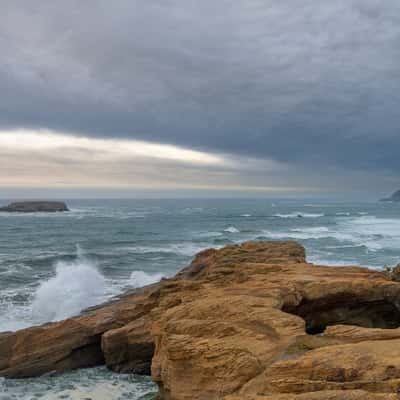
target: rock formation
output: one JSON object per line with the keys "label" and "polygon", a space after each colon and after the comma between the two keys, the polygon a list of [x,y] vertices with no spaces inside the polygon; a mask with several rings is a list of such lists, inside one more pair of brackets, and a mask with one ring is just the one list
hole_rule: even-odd
{"label": "rock formation", "polygon": [[396,192],[391,196],[390,197],[381,199],[380,201],[387,202],[400,202],[400,190],[399,190]]}
{"label": "rock formation", "polygon": [[0,207],[0,212],[18,212],[22,213],[39,212],[60,212],[69,211],[65,203],[64,202],[48,201],[30,201],[28,202],[14,202],[5,207]]}
{"label": "rock formation", "polygon": [[150,373],[159,387],[159,398],[165,400],[350,400],[397,399],[400,391],[400,283],[391,280],[389,275],[358,267],[325,267],[306,263],[304,248],[294,242],[250,242],[240,245],[228,246],[220,250],[207,250],[198,254],[191,265],[172,278],[127,294],[107,304],[88,310],[75,318],[19,331],[0,334],[0,375],[12,378],[36,376],[46,373],[103,364],[118,372]]}

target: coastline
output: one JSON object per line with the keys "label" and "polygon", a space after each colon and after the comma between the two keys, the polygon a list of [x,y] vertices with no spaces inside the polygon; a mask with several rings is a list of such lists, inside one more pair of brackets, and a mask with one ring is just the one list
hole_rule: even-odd
{"label": "coastline", "polygon": [[[306,263],[304,248],[296,243],[275,241],[226,246],[220,250],[207,250],[198,254],[190,266],[184,269],[174,277],[122,296],[114,301],[88,310],[74,318],[12,333],[0,333],[0,375],[10,378],[19,378],[105,364],[113,371],[150,374],[159,387],[161,399],[221,399],[235,394],[251,400],[257,392],[269,396],[281,393],[314,393],[316,386],[313,376],[336,372],[335,386],[350,395],[358,395],[355,391],[368,389],[376,393],[391,393],[395,378],[383,379],[380,365],[390,359],[387,349],[399,339],[400,316],[394,301],[400,293],[400,285],[385,274],[360,267],[329,268]],[[321,400],[333,386],[328,376],[317,383]],[[366,370],[357,355],[360,350],[371,353],[373,367]],[[305,375],[305,365],[311,361],[330,356],[324,365],[315,364]],[[365,376],[375,372],[374,384],[361,383]],[[343,346],[359,365],[355,365],[341,353]],[[346,369],[359,372],[348,380]],[[379,343],[380,353],[373,350]]]}

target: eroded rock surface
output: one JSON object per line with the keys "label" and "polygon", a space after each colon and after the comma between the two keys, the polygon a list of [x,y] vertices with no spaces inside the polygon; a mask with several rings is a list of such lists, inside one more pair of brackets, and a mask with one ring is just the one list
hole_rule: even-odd
{"label": "eroded rock surface", "polygon": [[45,373],[106,363],[112,369],[119,372],[151,373],[160,388],[160,400],[261,400],[398,399],[400,390],[400,285],[385,274],[358,267],[326,267],[307,264],[303,247],[293,242],[250,242],[200,253],[190,266],[173,278],[128,294],[114,302],[88,311],[77,317],[66,321],[23,330],[15,333],[0,334],[0,375],[11,377],[35,376]]}

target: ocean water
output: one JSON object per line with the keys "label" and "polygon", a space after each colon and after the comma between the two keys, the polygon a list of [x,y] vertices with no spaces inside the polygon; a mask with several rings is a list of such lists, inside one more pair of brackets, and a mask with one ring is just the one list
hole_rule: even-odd
{"label": "ocean water", "polygon": [[[400,263],[400,204],[386,203],[353,203],[310,200],[228,199],[208,200],[179,199],[175,200],[74,200],[67,201],[72,212],[56,214],[16,214],[0,213],[0,331],[14,330],[50,321],[60,320],[78,313],[86,307],[100,303],[132,287],[137,287],[157,281],[164,276],[171,276],[189,263],[195,253],[203,249],[250,240],[267,240],[292,239],[301,242],[306,248],[309,262],[331,265],[363,265],[376,269]],[[103,368],[94,368],[40,379],[15,381],[0,380],[0,400],[17,399],[25,400],[36,399],[149,399],[155,388],[148,378],[114,374]]]}

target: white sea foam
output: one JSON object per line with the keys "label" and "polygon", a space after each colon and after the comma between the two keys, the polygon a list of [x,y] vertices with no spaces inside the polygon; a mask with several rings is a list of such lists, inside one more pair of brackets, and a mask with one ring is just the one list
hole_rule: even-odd
{"label": "white sea foam", "polygon": [[375,252],[387,249],[396,249],[400,248],[400,219],[394,218],[378,218],[374,216],[363,215],[349,218],[338,218],[336,225],[328,226],[294,228],[282,231],[273,231],[267,230],[261,231],[266,238],[273,239],[295,239],[299,240],[316,239],[335,239],[341,244],[329,248],[364,247],[370,252]]}
{"label": "white sea foam", "polygon": [[339,228],[341,231],[351,233],[353,236],[353,241],[366,247],[371,251],[378,251],[384,249],[396,249],[400,248],[400,219],[394,218],[378,218],[374,216],[362,215],[362,216],[339,222]]}
{"label": "white sea foam", "polygon": [[0,331],[13,331],[42,323],[61,320],[78,314],[83,310],[91,306],[101,303],[111,297],[119,294],[130,287],[142,287],[160,281],[165,275],[161,273],[147,273],[143,271],[133,271],[128,280],[120,281],[107,281],[99,271],[94,262],[85,256],[83,250],[77,245],[77,259],[71,262],[58,262],[55,266],[55,276],[43,281],[31,296],[32,300],[24,304],[14,304],[11,300],[17,293],[10,290],[9,294],[3,289],[0,303]]}
{"label": "white sea foam", "polygon": [[56,375],[38,377],[33,380],[5,380],[0,377],[0,400],[30,400],[34,399],[51,400],[59,399],[72,400],[94,399],[99,400],[108,400],[139,399],[148,398],[149,395],[157,391],[153,382],[147,377],[132,377],[131,375],[117,374],[110,371],[103,367],[83,369]]}
{"label": "white sea foam", "polygon": [[195,233],[196,236],[204,238],[215,237],[222,236],[222,234],[221,232],[211,231],[209,232],[201,232]]}
{"label": "white sea foam", "polygon": [[312,227],[297,229],[291,229],[287,231],[275,232],[264,230],[263,233],[266,237],[273,239],[297,239],[302,240],[313,239],[334,238],[341,241],[345,241],[352,240],[353,236],[349,234],[342,232],[335,231],[323,226],[318,227]]}
{"label": "white sea foam", "polygon": [[239,233],[240,231],[240,230],[233,226],[229,226],[228,228],[224,229],[224,232],[235,234],[233,233]]}
{"label": "white sea foam", "polygon": [[31,325],[31,307],[26,304],[22,304],[17,306],[12,303],[9,298],[10,297],[5,290],[2,290],[2,296],[3,298],[0,302],[0,332],[7,331],[13,331],[25,328]]}
{"label": "white sea foam", "polygon": [[329,249],[340,249],[353,248],[353,249],[357,247],[364,247],[364,245],[362,244],[341,244],[337,245],[333,245],[327,246],[324,248]]}
{"label": "white sea foam", "polygon": [[253,215],[251,214],[242,214],[239,216],[244,217],[250,217]]}
{"label": "white sea foam", "polygon": [[307,257],[307,261],[314,264],[318,265],[331,266],[335,267],[336,266],[348,266],[357,265],[357,262],[353,260],[347,261],[335,261],[327,259],[320,258],[317,256],[310,255],[312,256]]}
{"label": "white sea foam", "polygon": [[138,288],[152,284],[157,282],[161,280],[164,276],[162,273],[158,273],[150,274],[143,271],[133,271],[131,274],[129,282],[132,287]]}
{"label": "white sea foam", "polygon": [[76,260],[72,262],[57,262],[55,269],[55,276],[41,283],[36,292],[32,305],[32,317],[35,322],[43,322],[61,320],[77,314],[84,309],[88,307],[99,303],[105,299],[106,295],[106,288],[105,279],[95,266],[93,262],[83,256],[81,250],[78,249],[78,256]]}
{"label": "white sea foam", "polygon": [[295,211],[295,212],[285,214],[279,213],[274,215],[274,217],[285,218],[319,218],[324,216],[326,214],[320,213],[307,213],[299,212]]}
{"label": "white sea foam", "polygon": [[13,299],[21,295],[20,291],[12,290],[8,291],[2,290],[2,298],[0,302],[0,331],[12,331],[47,322],[61,320],[77,314],[87,307],[97,304],[118,293],[117,287],[107,287],[105,279],[98,270],[93,262],[85,257],[81,249],[77,246],[77,259],[72,262],[58,262],[55,266],[55,275],[47,280],[42,281],[37,289],[25,288],[24,293],[28,300],[23,303],[15,304]]}
{"label": "white sea foam", "polygon": [[195,213],[201,213],[203,212],[203,208],[199,207],[193,207],[191,208],[183,208],[185,209],[181,210],[181,214],[188,215]]}
{"label": "white sea foam", "polygon": [[207,243],[200,243],[185,242],[162,246],[131,246],[120,248],[121,250],[141,254],[155,253],[174,254],[190,257],[203,250],[211,246]]}

